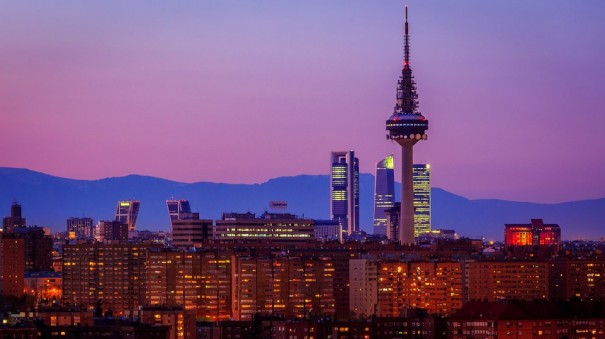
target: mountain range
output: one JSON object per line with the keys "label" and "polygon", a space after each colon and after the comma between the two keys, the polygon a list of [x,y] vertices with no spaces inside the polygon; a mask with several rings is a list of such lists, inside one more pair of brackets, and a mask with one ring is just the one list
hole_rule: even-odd
{"label": "mountain range", "polygon": [[[0,215],[9,215],[11,204],[15,201],[21,203],[28,225],[48,226],[54,231],[65,231],[66,218],[90,216],[95,220],[113,220],[118,200],[136,199],[142,201],[137,225],[137,229],[170,230],[170,224],[165,203],[167,199],[186,199],[190,201],[192,209],[206,219],[219,219],[223,212],[253,212],[260,214],[269,208],[269,201],[284,200],[288,202],[288,212],[315,219],[329,219],[329,175],[303,175],[275,178],[259,184],[232,184],[207,182],[183,183],[148,176],[132,175],[94,180],[78,180],[57,177],[25,169],[0,167]],[[438,188],[432,188],[432,229],[455,229],[460,236],[481,237],[490,240],[503,240],[504,223],[529,223],[531,218],[542,218],[547,223],[556,223],[561,226],[563,239],[599,239],[605,236],[605,198],[552,204],[547,204],[487,199],[468,199]],[[371,233],[373,213],[374,176],[370,174],[360,174],[360,213],[361,229]]]}

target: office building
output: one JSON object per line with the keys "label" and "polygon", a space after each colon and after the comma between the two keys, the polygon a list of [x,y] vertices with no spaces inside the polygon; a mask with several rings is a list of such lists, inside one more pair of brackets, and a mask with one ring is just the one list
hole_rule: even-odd
{"label": "office building", "polygon": [[266,212],[257,218],[255,214],[250,212],[246,213],[223,213],[222,220],[216,220],[216,224],[214,228],[214,239],[220,241],[231,241],[254,240],[271,241],[281,243],[310,241],[314,239],[314,221],[311,219],[304,219],[289,213],[272,213]]}
{"label": "office building", "polygon": [[315,219],[314,222],[314,229],[315,239],[324,242],[332,242],[336,241],[338,242],[342,242],[342,225],[338,221],[332,220],[319,220]]}
{"label": "office building", "polygon": [[561,238],[561,233],[560,226],[556,224],[544,224],[543,219],[531,219],[531,224],[505,224],[505,246],[528,246],[539,247],[543,246],[547,247],[550,246],[556,249],[560,246]]}
{"label": "office building", "polygon": [[430,178],[431,174],[431,168],[430,164],[413,164],[413,182],[414,204],[414,236],[417,237],[421,234],[428,233],[431,231],[431,182]]}
{"label": "office building", "polygon": [[73,217],[68,219],[67,220],[67,229],[68,235],[70,239],[92,239],[94,236],[94,226],[92,218],[85,217],[79,218]]}
{"label": "office building", "polygon": [[123,243],[128,242],[128,233],[129,225],[118,221],[98,221],[95,231],[95,240],[96,240],[102,243]]}
{"label": "office building", "polygon": [[212,238],[213,220],[199,219],[199,213],[192,213],[191,210],[189,200],[167,200],[166,202],[172,227],[173,246],[182,248],[199,247]]}
{"label": "office building", "polygon": [[182,220],[191,219],[193,216],[191,209],[190,204],[188,200],[167,200],[166,202],[170,219],[171,221],[176,220]]}
{"label": "office building", "polygon": [[354,150],[346,152],[331,152],[331,159],[330,196],[331,202],[330,207],[331,219],[339,221],[346,232],[350,235],[359,230],[359,160],[355,156]]}
{"label": "office building", "polygon": [[374,206],[374,234],[386,235],[387,220],[385,211],[393,207],[395,200],[394,170],[393,155],[391,154],[376,164],[375,183]]}
{"label": "office building", "polygon": [[208,219],[199,219],[199,213],[191,213],[191,217],[187,219],[175,219],[171,221],[172,227],[173,246],[176,247],[188,248],[195,247],[200,247],[210,239],[212,239],[213,233],[213,221]]}
{"label": "office building", "polygon": [[3,233],[11,233],[15,228],[20,227],[26,227],[26,219],[22,215],[22,209],[20,204],[14,202],[11,206],[11,212],[10,216],[4,217],[3,220]]}
{"label": "office building", "polygon": [[116,210],[115,221],[122,223],[128,224],[128,231],[134,231],[136,228],[136,223],[140,206],[140,201],[134,200],[127,200],[123,201],[119,201]]}
{"label": "office building", "polygon": [[428,121],[418,110],[418,97],[415,83],[410,66],[410,51],[407,6],[406,7],[406,15],[404,41],[404,61],[401,75],[397,87],[396,102],[393,113],[386,122],[387,139],[397,142],[402,148],[402,176],[401,211],[400,215],[399,242],[403,245],[410,245],[414,243],[414,208],[413,199],[414,195],[413,184],[413,147],[418,141],[427,139]]}

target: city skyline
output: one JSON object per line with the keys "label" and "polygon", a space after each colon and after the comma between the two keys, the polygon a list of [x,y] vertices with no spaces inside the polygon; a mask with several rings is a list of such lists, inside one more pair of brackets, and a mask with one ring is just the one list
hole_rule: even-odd
{"label": "city skyline", "polygon": [[[117,3],[6,4],[0,16],[0,28],[11,33],[0,38],[6,52],[0,56],[1,93],[0,106],[4,122],[0,135],[0,150],[5,156],[0,166],[27,168],[69,178],[93,179],[130,174],[152,175],[180,181],[261,182],[273,177],[303,174],[326,174],[325,153],[333,149],[354,149],[361,160],[361,173],[371,173],[373,164],[386,153],[397,153],[395,145],[385,146],[380,118],[392,108],[393,85],[400,67],[403,6],[399,1],[375,3],[334,1],[329,3],[283,4],[149,4],[144,7]],[[412,38],[413,66],[421,95],[420,111],[433,119],[431,142],[421,146],[417,162],[429,162],[440,170],[433,173],[434,185],[470,198],[497,198],[521,201],[554,202],[603,197],[605,160],[590,150],[605,143],[597,127],[603,125],[602,98],[600,56],[605,50],[598,33],[605,29],[598,14],[605,5],[593,0],[580,6],[564,1],[527,3],[519,1],[488,3],[474,1],[462,3],[409,2],[415,23]],[[571,133],[568,129],[570,115],[589,124]],[[262,154],[297,154],[295,162]],[[240,171],[237,164],[259,158],[250,169]],[[243,142],[251,142],[245,152],[240,147]],[[303,144],[287,142],[305,137]],[[296,121],[296,130],[279,127],[292,125]],[[97,161],[119,157],[123,161]]]}
{"label": "city skyline", "polygon": [[[598,150],[605,144],[602,86],[605,23],[599,15],[605,4],[587,0],[585,8],[553,0],[540,2],[471,0],[457,3],[346,0],[291,2],[266,1],[128,2],[112,0],[85,3],[67,0],[50,4],[8,3],[0,14],[0,62],[0,153],[0,205],[9,211],[0,228],[0,333],[3,337],[52,338],[109,337],[186,338],[394,338],[605,337],[605,239],[602,226],[605,215],[605,159]],[[330,152],[330,162],[317,167],[315,159]],[[114,219],[104,218],[114,205]]]}

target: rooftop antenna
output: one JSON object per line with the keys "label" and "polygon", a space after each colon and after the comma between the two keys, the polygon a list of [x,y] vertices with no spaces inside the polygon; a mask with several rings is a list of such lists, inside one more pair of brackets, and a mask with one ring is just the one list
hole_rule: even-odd
{"label": "rooftop antenna", "polygon": [[409,60],[410,62],[409,53],[409,40],[408,19],[408,5],[405,5],[405,23],[404,44],[404,67],[409,67]]}

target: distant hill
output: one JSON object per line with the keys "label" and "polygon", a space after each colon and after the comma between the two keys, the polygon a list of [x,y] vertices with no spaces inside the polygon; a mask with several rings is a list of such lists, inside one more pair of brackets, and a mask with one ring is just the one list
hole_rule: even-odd
{"label": "distant hill", "polygon": [[[153,177],[134,175],[96,180],[77,180],[56,177],[25,169],[0,168],[0,216],[9,215],[11,203],[16,200],[23,206],[23,213],[30,225],[50,226],[54,231],[64,230],[66,219],[73,216],[89,216],[95,220],[113,218],[117,201],[123,199],[137,199],[141,201],[141,208],[137,224],[139,229],[170,230],[165,200],[172,198],[190,200],[193,211],[199,212],[203,218],[218,219],[226,211],[263,213],[271,200],[287,200],[289,212],[311,218],[324,219],[329,218],[329,175],[305,175],[275,178],[261,184],[230,184],[202,182],[188,184]],[[503,240],[503,223],[529,223],[529,218],[542,218],[548,223],[557,223],[561,226],[564,239],[597,239],[605,236],[605,199],[586,200],[554,204],[543,204],[487,199],[470,200],[438,188],[432,188],[433,228],[445,228],[454,229],[462,235],[498,240]],[[360,217],[362,229],[371,232],[373,213],[373,192],[374,176],[363,173],[360,177]]]}

